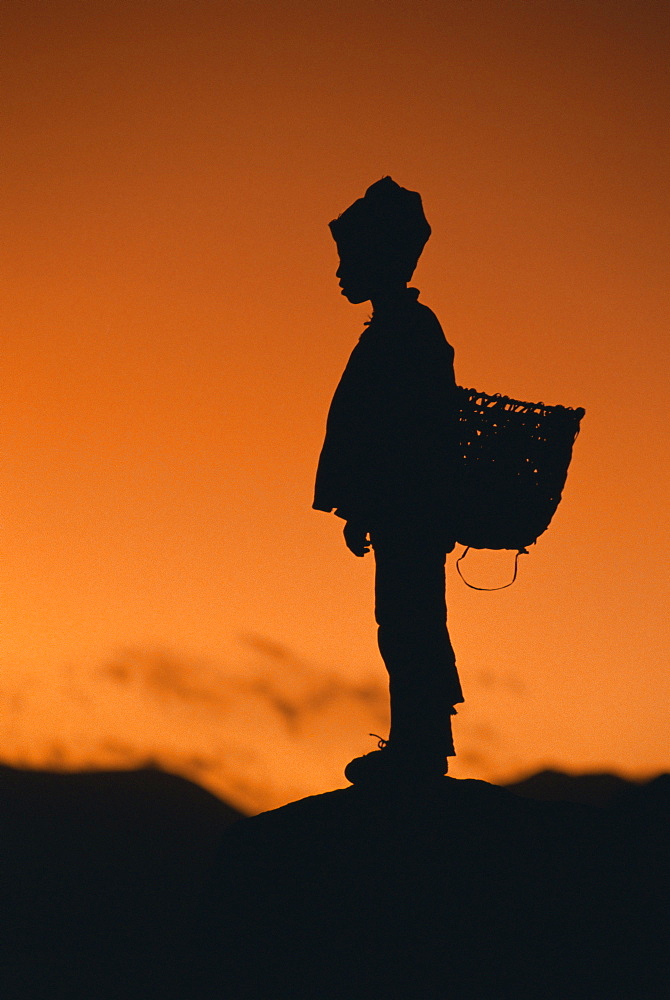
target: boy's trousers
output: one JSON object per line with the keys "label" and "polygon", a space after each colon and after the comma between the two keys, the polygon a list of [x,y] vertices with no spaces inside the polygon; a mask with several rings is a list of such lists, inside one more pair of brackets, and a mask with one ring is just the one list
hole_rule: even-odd
{"label": "boy's trousers", "polygon": [[447,624],[445,563],[447,552],[454,548],[453,540],[446,538],[444,530],[434,528],[413,518],[378,523],[370,533],[376,561],[375,604],[379,648],[389,675],[391,714],[390,743],[453,756],[454,751],[451,733],[453,706],[464,701]]}

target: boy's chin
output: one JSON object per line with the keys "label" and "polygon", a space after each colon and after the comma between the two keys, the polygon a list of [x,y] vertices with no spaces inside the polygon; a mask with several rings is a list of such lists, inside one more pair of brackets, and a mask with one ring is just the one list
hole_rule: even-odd
{"label": "boy's chin", "polygon": [[370,300],[370,294],[361,290],[349,289],[345,289],[343,288],[341,292],[342,296],[346,297],[351,304],[359,304]]}

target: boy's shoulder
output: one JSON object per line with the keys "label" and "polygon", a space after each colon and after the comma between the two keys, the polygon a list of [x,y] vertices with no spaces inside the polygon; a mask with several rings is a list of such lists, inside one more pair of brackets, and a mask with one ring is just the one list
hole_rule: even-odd
{"label": "boy's shoulder", "polygon": [[424,303],[417,300],[414,304],[414,309],[416,312],[417,317],[421,322],[438,328],[441,330],[441,325],[436,315],[432,309]]}
{"label": "boy's shoulder", "polygon": [[416,349],[417,341],[427,344],[447,343],[442,327],[436,315],[430,307],[418,300],[418,289],[410,288],[403,302],[395,309],[380,315],[374,314],[359,342],[379,345],[383,343],[387,349],[394,342],[400,347],[404,345],[411,346]]}
{"label": "boy's shoulder", "polygon": [[412,323],[411,338],[414,350],[418,350],[428,363],[437,365],[440,370],[444,364],[453,366],[455,354],[454,348],[449,342],[436,315],[430,307],[417,301],[415,305],[416,317]]}
{"label": "boy's shoulder", "polygon": [[416,322],[420,322],[429,325],[437,326],[441,329],[439,321],[432,309],[419,299],[420,291],[415,288],[407,288],[407,296],[404,301],[404,311],[405,317],[409,316]]}
{"label": "boy's shoulder", "polygon": [[431,308],[422,302],[417,300],[413,303],[412,310],[412,324],[414,328],[427,337],[433,339],[437,338],[446,341],[443,329],[437,316]]}

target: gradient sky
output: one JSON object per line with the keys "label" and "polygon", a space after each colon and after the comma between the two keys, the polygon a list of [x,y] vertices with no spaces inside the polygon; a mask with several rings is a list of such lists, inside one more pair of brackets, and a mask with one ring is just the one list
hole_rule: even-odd
{"label": "gradient sky", "polygon": [[[587,408],[562,504],[549,531],[522,561],[515,587],[496,594],[470,592],[449,569],[448,606],[466,700],[457,717],[455,776],[500,779],[545,766],[645,775],[668,769],[668,586],[669,74],[670,8],[665,0],[469,0],[276,2],[6,0],[2,7],[2,300],[2,593],[0,758],[37,764],[119,764],[152,756],[255,808],[342,783],[345,760],[375,746],[366,734],[383,726],[385,673],[376,649],[372,605],[373,564],[345,551],[339,520],[310,510],[313,478],[332,391],[370,311],[339,297],[336,253],[326,224],[384,173],[421,194],[433,233],[413,280],[454,345],[459,383],[532,400]],[[473,553],[473,581],[493,584],[507,577],[511,556]]]}

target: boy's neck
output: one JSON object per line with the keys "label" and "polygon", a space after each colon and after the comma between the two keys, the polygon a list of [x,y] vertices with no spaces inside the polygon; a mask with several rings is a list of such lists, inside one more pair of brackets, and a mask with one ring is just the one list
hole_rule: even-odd
{"label": "boy's neck", "polygon": [[371,298],[371,302],[373,309],[373,315],[378,315],[391,312],[405,300],[409,290],[406,283],[387,287],[375,293]]}

